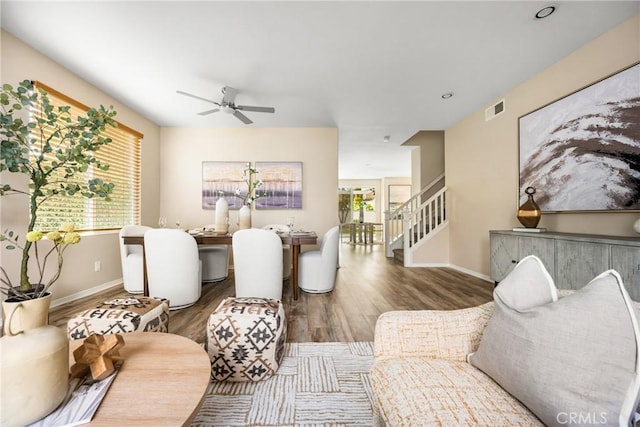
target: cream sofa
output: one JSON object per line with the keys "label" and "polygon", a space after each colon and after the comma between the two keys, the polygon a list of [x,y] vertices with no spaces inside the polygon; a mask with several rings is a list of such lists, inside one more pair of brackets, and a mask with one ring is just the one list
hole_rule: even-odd
{"label": "cream sofa", "polygon": [[393,311],[382,314],[376,324],[374,344],[375,361],[370,373],[370,377],[379,412],[378,416],[389,426],[539,426],[543,425],[529,410],[486,375],[466,361],[467,355],[477,349],[483,331],[493,311],[494,303],[490,302],[483,305],[466,309],[447,311]]}
{"label": "cream sofa", "polygon": [[[375,420],[376,424],[390,427],[411,426],[538,426],[544,425],[532,412],[485,374],[467,362],[467,355],[476,351],[485,328],[494,311],[494,301],[479,306],[465,309],[448,311],[391,311],[381,315],[376,324],[374,343],[374,354],[375,360],[370,372],[370,379],[377,404]],[[640,302],[632,301],[636,318],[640,318]],[[572,294],[573,290],[558,290],[560,298]]]}

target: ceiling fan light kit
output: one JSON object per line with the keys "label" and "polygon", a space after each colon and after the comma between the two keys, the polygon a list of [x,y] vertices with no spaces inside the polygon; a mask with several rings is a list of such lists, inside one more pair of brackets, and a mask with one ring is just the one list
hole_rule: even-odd
{"label": "ceiling fan light kit", "polygon": [[222,87],[223,99],[219,102],[218,102],[182,91],[177,90],[176,93],[210,103],[214,104],[218,107],[213,109],[204,111],[196,114],[203,116],[221,111],[233,115],[245,124],[250,124],[254,122],[241,112],[243,111],[269,113],[275,113],[275,107],[246,106],[244,105],[235,105],[235,99],[238,92],[237,90],[228,86]]}

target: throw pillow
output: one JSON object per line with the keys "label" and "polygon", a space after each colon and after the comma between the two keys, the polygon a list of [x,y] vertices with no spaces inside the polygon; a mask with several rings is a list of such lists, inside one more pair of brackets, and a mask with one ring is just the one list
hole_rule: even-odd
{"label": "throw pillow", "polygon": [[558,293],[552,278],[544,266],[543,262],[533,254],[522,259],[507,276],[500,283],[494,291],[494,298],[499,299],[507,306],[517,311],[523,311],[533,307],[556,301],[558,298]]}
{"label": "throw pillow", "polygon": [[[610,270],[597,277],[579,291],[558,300],[527,308],[518,294],[518,287],[514,283],[502,288],[500,284],[494,292],[496,309],[485,330],[477,352],[469,356],[470,363],[484,372],[525,405],[544,423],[549,426],[598,424],[631,426],[640,393],[639,344],[638,323],[628,295],[617,272]],[[526,291],[535,301],[548,292],[548,281],[542,280],[537,284],[528,281]],[[508,305],[516,300],[516,308]]]}

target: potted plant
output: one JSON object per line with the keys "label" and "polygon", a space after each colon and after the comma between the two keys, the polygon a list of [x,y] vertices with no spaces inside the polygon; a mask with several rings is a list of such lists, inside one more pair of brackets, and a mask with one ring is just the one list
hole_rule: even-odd
{"label": "potted plant", "polygon": [[[83,116],[71,117],[70,106],[54,106],[45,92],[35,87],[32,82],[24,80],[15,88],[5,83],[0,91],[0,172],[25,175],[9,182],[18,184],[0,184],[0,197],[28,196],[29,214],[26,234],[24,238],[12,230],[4,230],[0,235],[0,242],[8,250],[22,250],[19,279],[15,287],[5,266],[0,266],[0,291],[9,297],[3,304],[3,327],[5,334],[0,340],[0,370],[4,371],[8,379],[2,382],[3,394],[12,397],[2,401],[0,424],[24,425],[32,423],[55,409],[65,396],[68,385],[68,341],[63,330],[53,326],[46,326],[50,299],[49,287],[59,278],[63,263],[63,256],[68,246],[80,242],[80,236],[71,225],[64,225],[56,230],[35,230],[39,210],[51,197],[80,195],[84,197],[98,197],[108,200],[114,186],[99,179],[82,180],[81,175],[90,165],[102,169],[108,168],[95,157],[95,152],[112,140],[102,135],[107,127],[117,125],[113,118],[116,113],[112,108],[91,109]],[[33,250],[39,275],[34,286],[29,276],[30,256]],[[52,277],[45,281],[47,259],[54,254],[57,262]],[[43,238],[49,242],[47,247],[38,247]],[[30,320],[33,313],[36,319]]]}
{"label": "potted plant", "polygon": [[[25,175],[23,187],[6,184],[0,185],[0,197],[27,196],[29,201],[29,215],[26,235],[24,239],[12,230],[4,230],[0,235],[0,241],[7,250],[22,250],[18,281],[14,284],[5,268],[1,265],[0,291],[11,298],[23,301],[43,297],[59,276],[63,263],[63,254],[69,245],[79,242],[80,237],[71,225],[65,225],[57,230],[35,230],[38,209],[52,197],[78,195],[89,198],[98,197],[108,201],[115,185],[96,178],[85,181],[80,178],[90,165],[103,170],[109,169],[94,155],[100,148],[110,143],[111,139],[102,135],[107,126],[118,126],[113,118],[116,114],[112,107],[91,108],[84,116],[71,117],[70,106],[53,106],[44,90],[35,87],[31,81],[25,79],[16,88],[4,83],[0,92],[0,171]],[[44,280],[47,258],[55,252],[57,260],[57,268],[51,279]],[[32,248],[37,260],[38,280],[34,283],[30,280],[29,269]],[[42,257],[38,250],[38,242],[43,238],[51,242]]]}

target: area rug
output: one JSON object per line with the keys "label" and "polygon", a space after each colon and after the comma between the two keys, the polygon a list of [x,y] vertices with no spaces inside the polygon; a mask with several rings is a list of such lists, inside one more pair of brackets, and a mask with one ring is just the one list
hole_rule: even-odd
{"label": "area rug", "polygon": [[377,426],[381,424],[376,413],[368,373],[373,361],[373,342],[351,342],[347,343],[287,343],[283,360],[276,375],[264,381],[249,383],[214,382],[210,384],[203,406],[195,418],[192,427],[209,426],[224,427],[247,426],[298,426],[302,427],[319,426]]}

